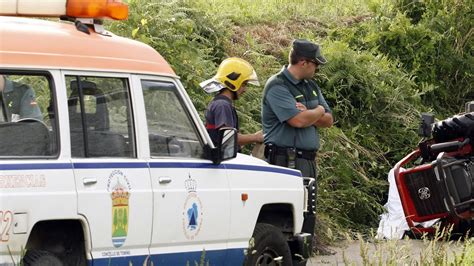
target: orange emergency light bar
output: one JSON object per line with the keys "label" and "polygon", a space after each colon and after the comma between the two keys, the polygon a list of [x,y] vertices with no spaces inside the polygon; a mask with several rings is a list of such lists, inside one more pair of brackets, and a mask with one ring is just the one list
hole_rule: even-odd
{"label": "orange emergency light bar", "polygon": [[0,0],[0,15],[15,16],[57,17],[65,15],[76,18],[94,18],[98,19],[103,18],[109,18],[117,20],[123,20],[128,18],[128,5],[119,0],[49,0],[45,1],[33,0]]}
{"label": "orange emergency light bar", "polygon": [[122,20],[127,19],[128,15],[128,5],[121,2],[121,0],[67,0],[66,11],[66,15],[69,16],[79,18],[101,18],[105,17],[114,19],[118,20]]}

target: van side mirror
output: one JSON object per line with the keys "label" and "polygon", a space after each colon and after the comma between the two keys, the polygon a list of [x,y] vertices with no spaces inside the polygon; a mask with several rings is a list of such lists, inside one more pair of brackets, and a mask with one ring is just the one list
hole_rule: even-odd
{"label": "van side mirror", "polygon": [[221,128],[218,133],[218,148],[222,155],[222,161],[230,159],[235,158],[237,154],[238,148],[237,135],[238,137],[237,130],[234,128]]}
{"label": "van side mirror", "polygon": [[205,158],[212,160],[213,164],[220,164],[222,161],[234,158],[237,156],[238,148],[237,136],[238,136],[236,128],[224,127],[218,130],[218,142],[216,148],[211,148],[206,145],[205,148]]}

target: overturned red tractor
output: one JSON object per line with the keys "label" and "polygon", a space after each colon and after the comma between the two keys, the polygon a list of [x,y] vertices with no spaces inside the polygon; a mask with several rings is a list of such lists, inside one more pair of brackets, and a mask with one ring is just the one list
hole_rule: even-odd
{"label": "overturned red tractor", "polygon": [[433,115],[423,114],[419,133],[423,138],[417,149],[398,162],[395,168],[395,179],[403,208],[408,225],[414,235],[419,236],[425,233],[434,233],[435,227],[421,227],[420,223],[435,219],[439,219],[438,223],[442,228],[453,227],[453,232],[460,235],[473,234],[474,221],[474,102],[466,103],[466,112],[435,123]]}

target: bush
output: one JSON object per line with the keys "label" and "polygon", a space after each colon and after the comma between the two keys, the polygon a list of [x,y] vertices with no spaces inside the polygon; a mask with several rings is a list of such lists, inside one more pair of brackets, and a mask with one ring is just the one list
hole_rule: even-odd
{"label": "bush", "polygon": [[415,146],[418,138],[415,132],[421,107],[420,98],[421,94],[410,75],[397,68],[396,64],[384,56],[376,56],[368,52],[351,50],[345,42],[324,42],[324,53],[328,59],[328,64],[323,67],[318,77],[325,97],[331,104],[336,122],[335,127],[328,130],[322,130],[322,147],[319,164],[320,172],[320,207],[323,213],[336,220],[338,225],[347,228],[367,230],[377,224],[387,189],[386,177],[390,168],[411,149]]}
{"label": "bush", "polygon": [[157,0],[129,0],[130,15],[128,20],[112,23],[111,27],[117,34],[139,40],[153,47],[168,61],[176,73],[180,76],[185,87],[193,102],[198,110],[204,110],[210,98],[199,87],[200,82],[211,77],[216,70],[216,66],[225,56],[224,43],[231,32],[223,19],[216,16],[208,16],[201,10],[194,8],[190,1],[182,0],[175,1]]}
{"label": "bush", "polygon": [[371,51],[376,54],[383,54],[400,63],[400,67],[412,74],[417,85],[424,88],[422,98],[424,104],[434,109],[441,118],[462,111],[462,107],[465,101],[474,99],[473,74],[474,61],[472,55],[474,43],[472,39],[474,32],[472,28],[472,5],[458,0],[436,1],[417,1],[397,0],[390,12],[378,13],[374,18],[352,28],[332,31],[331,37],[347,42],[355,49],[361,49]]}
{"label": "bush", "polygon": [[[350,139],[369,150],[376,152],[377,157],[392,164],[406,153],[416,142],[418,138],[415,133],[418,123],[419,112],[426,109],[421,107],[420,97],[424,92],[415,83],[412,76],[397,67],[396,63],[381,54],[376,56],[366,51],[353,51],[347,44],[340,42],[329,42],[324,45],[329,62],[322,70],[319,76],[326,97],[332,104],[336,119],[336,126],[340,127]],[[382,171],[388,172],[387,164]],[[368,165],[365,169],[372,169]]]}

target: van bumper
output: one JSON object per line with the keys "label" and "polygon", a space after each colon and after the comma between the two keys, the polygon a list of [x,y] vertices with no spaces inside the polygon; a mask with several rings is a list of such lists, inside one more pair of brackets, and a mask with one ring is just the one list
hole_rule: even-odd
{"label": "van bumper", "polygon": [[309,257],[311,256],[312,252],[312,243],[313,237],[311,234],[307,233],[299,233],[294,236],[288,243],[293,257],[293,265],[300,265],[298,264],[304,265]]}

